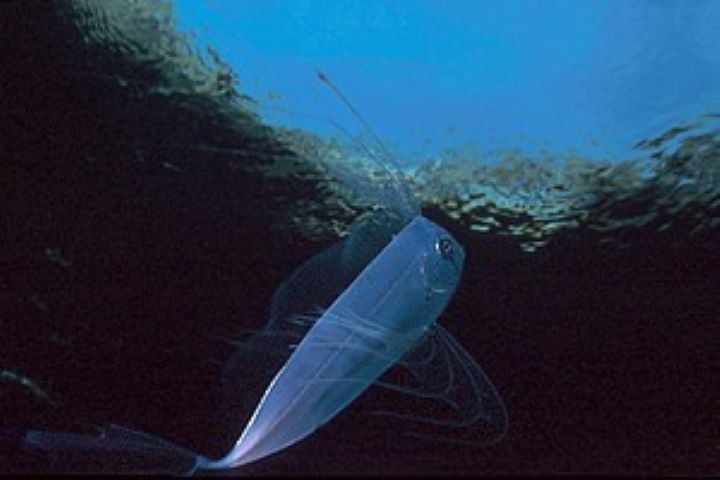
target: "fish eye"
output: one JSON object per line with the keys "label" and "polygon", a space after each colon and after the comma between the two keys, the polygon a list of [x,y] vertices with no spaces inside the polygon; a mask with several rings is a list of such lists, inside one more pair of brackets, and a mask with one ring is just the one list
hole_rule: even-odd
{"label": "fish eye", "polygon": [[435,247],[438,253],[445,259],[449,260],[453,258],[454,248],[452,242],[449,238],[445,237],[440,237],[436,242]]}

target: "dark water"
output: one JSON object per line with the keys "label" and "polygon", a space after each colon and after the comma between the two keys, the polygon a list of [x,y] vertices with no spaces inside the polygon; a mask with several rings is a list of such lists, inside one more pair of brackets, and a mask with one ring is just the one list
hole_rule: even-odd
{"label": "dark water", "polygon": [[[73,429],[104,420],[134,426],[211,455],[222,455],[237,436],[262,391],[250,383],[240,412],[223,412],[221,381],[232,347],[221,340],[264,325],[272,292],[295,266],[335,239],[364,207],[330,180],[318,160],[334,149],[307,133],[280,131],[262,125],[223,62],[178,36],[155,1],[136,8],[101,9],[92,2],[8,2],[0,5],[2,131],[0,174],[0,400],[4,436],[0,444],[0,471],[57,471],[66,466],[16,443],[12,434],[22,428]],[[443,323],[484,366],[505,400],[511,424],[505,441],[485,450],[413,441],[365,414],[380,394],[372,389],[342,415],[300,444],[243,470],[239,474],[611,473],[709,475],[718,473],[717,333],[720,253],[720,133],[711,108],[708,117],[637,142],[638,159],[598,161],[549,155],[540,159],[507,150],[491,166],[463,152],[427,164],[410,175],[428,216],[449,229],[469,252],[462,283]]]}

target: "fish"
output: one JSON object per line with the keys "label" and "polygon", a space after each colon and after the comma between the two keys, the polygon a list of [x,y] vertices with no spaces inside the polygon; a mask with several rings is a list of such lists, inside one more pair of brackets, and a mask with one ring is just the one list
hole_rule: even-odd
{"label": "fish", "polygon": [[[500,440],[507,430],[507,413],[498,392],[473,358],[438,322],[460,283],[466,251],[446,229],[425,217],[388,154],[384,159],[371,154],[370,158],[385,170],[392,181],[396,200],[354,223],[348,236],[304,262],[280,285],[272,299],[269,323],[241,346],[235,361],[250,362],[271,344],[280,349],[284,363],[274,375],[235,444],[223,457],[213,459],[145,432],[114,424],[98,426],[88,433],[28,430],[23,437],[28,445],[50,452],[80,451],[140,457],[140,470],[146,473],[192,474],[198,471],[235,469],[260,460],[302,441],[338,415],[372,385],[403,395],[442,402],[459,413],[455,419],[441,418],[390,408],[373,413],[404,424],[412,433],[416,425],[455,429],[483,425],[484,437],[469,443],[486,444]],[[370,126],[327,76],[318,72],[318,79],[328,85],[372,133]],[[400,367],[406,370],[414,380],[409,384],[385,377],[389,370]],[[434,439],[419,427],[416,437]],[[378,136],[372,135],[386,153]],[[131,473],[127,467],[120,467],[124,473]]]}

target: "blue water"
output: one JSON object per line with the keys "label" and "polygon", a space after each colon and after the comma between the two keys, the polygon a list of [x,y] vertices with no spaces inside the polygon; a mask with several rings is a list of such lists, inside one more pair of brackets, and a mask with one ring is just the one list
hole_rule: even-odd
{"label": "blue water", "polygon": [[709,0],[670,1],[658,0],[458,0],[368,1],[346,0],[175,0],[180,29],[195,33],[199,45],[211,44],[239,75],[240,90],[258,99],[260,112],[272,123],[302,127],[321,134],[338,134],[330,125],[278,112],[280,108],[331,119],[357,132],[356,123],[315,78],[314,69],[322,69],[347,93],[384,140],[405,156],[420,160],[447,148],[486,150],[508,148],[576,154],[603,160],[621,160],[638,156],[632,147],[635,142],[719,108],[720,102],[720,2]]}

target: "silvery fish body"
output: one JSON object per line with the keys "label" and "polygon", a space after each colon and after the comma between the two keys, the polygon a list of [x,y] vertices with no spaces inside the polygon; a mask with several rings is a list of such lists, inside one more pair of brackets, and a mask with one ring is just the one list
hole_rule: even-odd
{"label": "silvery fish body", "polygon": [[446,306],[458,283],[464,259],[464,251],[447,231],[422,216],[417,216],[380,252],[317,320],[269,385],[249,423],[232,451],[222,459],[202,466],[206,468],[238,466],[266,456],[301,440],[331,419],[356,398],[419,341]]}
{"label": "silvery fish body", "polygon": [[[126,472],[191,473],[199,469],[229,469],[256,461],[297,443],[329,421],[373,384],[424,400],[441,402],[459,415],[455,418],[437,418],[430,414],[406,413],[396,410],[377,412],[391,420],[406,424],[439,427],[444,432],[432,438],[451,442],[446,429],[470,430],[472,439],[467,443],[480,445],[500,440],[508,425],[505,407],[493,385],[469,353],[436,322],[448,304],[459,283],[465,257],[464,249],[446,230],[421,215],[420,210],[401,174],[368,152],[370,158],[386,172],[393,188],[373,193],[383,212],[370,222],[358,221],[348,237],[306,261],[280,286],[274,298],[268,326],[239,348],[241,362],[249,359],[242,355],[258,353],[257,344],[263,347],[263,339],[288,338],[299,343],[292,351],[286,343],[281,354],[288,356],[270,382],[233,449],[217,461],[144,432],[109,424],[87,433],[26,430],[24,442],[44,451],[105,453],[141,457],[146,466],[132,467],[122,458],[118,471]],[[395,365],[405,368],[416,381],[412,386],[381,380],[381,376]],[[306,318],[313,307],[321,307],[322,313],[297,328],[290,325],[297,319]],[[320,80],[327,83],[357,115],[340,91],[323,75]],[[348,185],[353,184],[353,178],[345,178]],[[429,438],[423,432],[415,436]]]}

